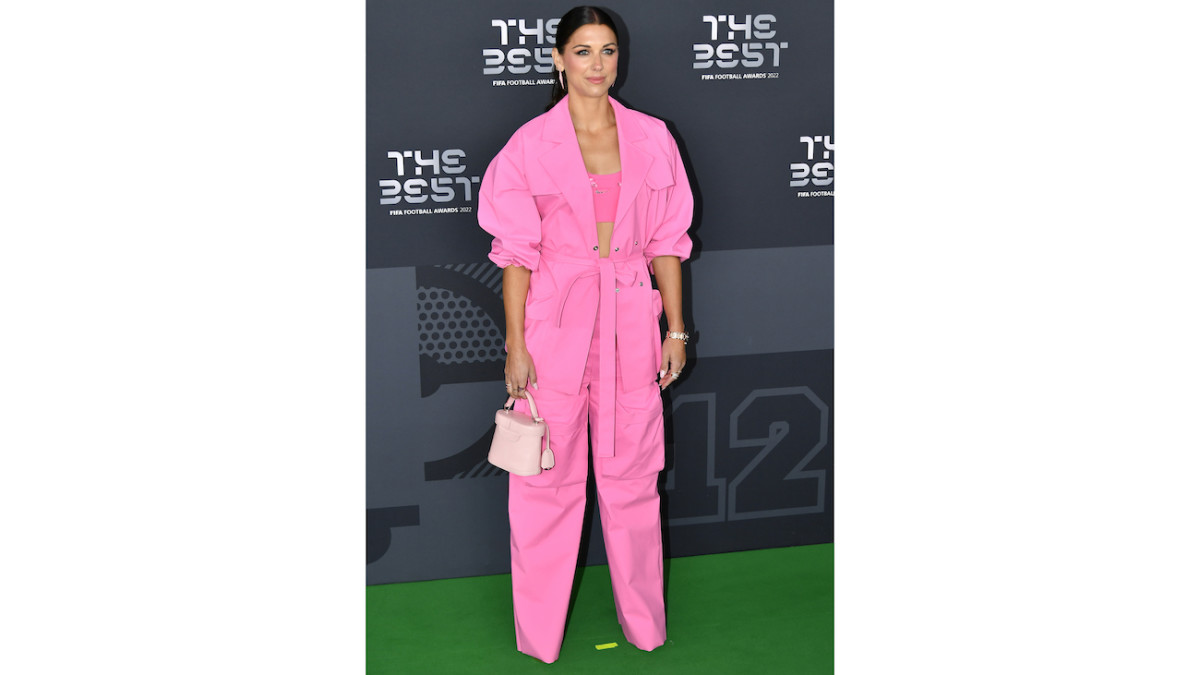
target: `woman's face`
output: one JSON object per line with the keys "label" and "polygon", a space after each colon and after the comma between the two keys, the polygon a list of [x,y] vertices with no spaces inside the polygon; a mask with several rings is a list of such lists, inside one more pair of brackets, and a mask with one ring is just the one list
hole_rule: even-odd
{"label": "woman's face", "polygon": [[572,95],[593,96],[605,96],[617,77],[618,57],[617,37],[611,28],[602,24],[590,24],[579,27],[569,38],[562,53],[554,48],[553,56],[556,69],[562,71],[567,84],[567,89]]}

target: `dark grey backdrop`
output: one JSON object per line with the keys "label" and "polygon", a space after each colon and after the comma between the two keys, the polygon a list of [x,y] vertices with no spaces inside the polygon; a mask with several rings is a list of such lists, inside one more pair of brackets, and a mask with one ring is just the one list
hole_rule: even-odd
{"label": "dark grey backdrop", "polygon": [[[833,540],[833,1],[691,2],[640,0],[605,4],[621,26],[621,74],[613,93],[623,103],[667,121],[680,143],[697,198],[694,258],[685,265],[685,319],[694,332],[686,375],[666,393],[668,456],[663,481],[667,555],[676,556],[825,542]],[[476,188],[489,161],[518,126],[545,109],[555,22],[570,4],[535,1],[386,2],[367,2],[367,275],[366,279],[367,399],[367,584],[509,572],[506,477],[485,462],[494,411],[503,401],[503,320],[498,271],[486,258],[490,241],[475,222]],[[605,562],[594,510],[584,552],[588,565]]]}

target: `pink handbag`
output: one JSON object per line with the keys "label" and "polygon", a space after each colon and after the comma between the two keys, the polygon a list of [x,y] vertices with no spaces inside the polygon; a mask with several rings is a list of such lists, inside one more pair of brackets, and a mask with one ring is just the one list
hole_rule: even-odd
{"label": "pink handbag", "polygon": [[545,421],[539,416],[532,394],[526,393],[532,415],[514,411],[515,398],[509,397],[503,408],[495,413],[496,427],[488,457],[490,463],[512,474],[522,476],[532,476],[540,474],[543,469],[551,469],[554,465],[554,458],[549,443],[549,432]]}

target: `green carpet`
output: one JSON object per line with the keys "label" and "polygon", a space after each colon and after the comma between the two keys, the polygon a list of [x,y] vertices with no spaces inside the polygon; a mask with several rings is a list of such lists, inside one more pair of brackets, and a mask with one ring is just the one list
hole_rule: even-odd
{"label": "green carpet", "polygon": [[[368,675],[465,673],[493,675],[555,668],[564,673],[775,673],[828,675],[833,672],[833,543],[666,560],[668,640],[654,652],[642,652],[626,642],[616,621],[607,566],[586,567],[577,577],[577,594],[569,616],[560,659],[550,666],[516,651],[512,620],[510,576],[506,575],[371,586],[367,586],[366,662]],[[596,645],[614,642],[616,647],[597,651]]]}

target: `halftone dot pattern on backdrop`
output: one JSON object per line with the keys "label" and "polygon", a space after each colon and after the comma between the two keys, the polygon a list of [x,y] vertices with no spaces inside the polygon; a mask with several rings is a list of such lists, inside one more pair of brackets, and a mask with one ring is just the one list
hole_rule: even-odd
{"label": "halftone dot pattern on backdrop", "polygon": [[421,287],[417,288],[419,343],[419,353],[431,357],[444,364],[478,363],[498,360],[504,358],[504,340],[500,329],[484,311],[468,299],[458,295],[447,289]]}

